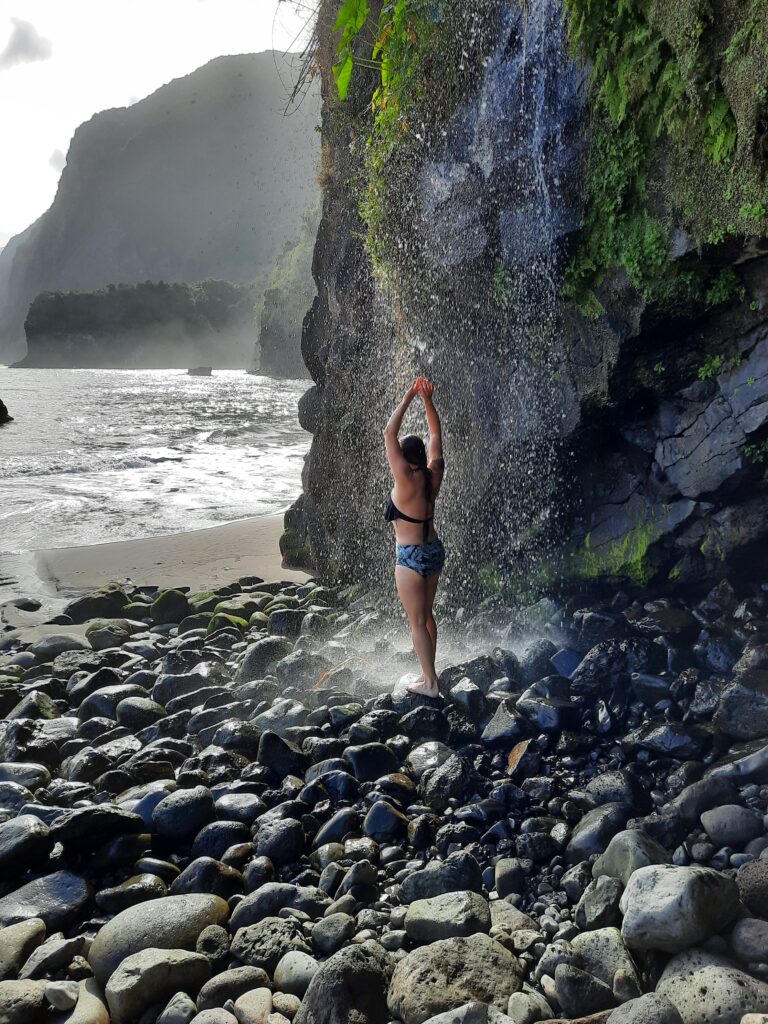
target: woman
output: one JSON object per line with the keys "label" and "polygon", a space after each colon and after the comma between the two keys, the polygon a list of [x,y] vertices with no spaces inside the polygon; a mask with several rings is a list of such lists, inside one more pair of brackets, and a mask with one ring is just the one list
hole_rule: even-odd
{"label": "woman", "polygon": [[[434,698],[439,696],[435,660],[437,633],[433,612],[434,599],[445,556],[443,545],[435,532],[433,524],[434,507],[442,482],[444,470],[440,421],[433,403],[433,384],[419,376],[391,416],[384,430],[386,452],[394,483],[385,517],[394,523],[397,544],[395,576],[398,593],[409,620],[414,648],[422,669],[422,676],[407,688],[410,692]],[[429,431],[428,453],[420,437],[411,434],[399,441],[398,436],[405,413],[417,394],[423,399]]]}

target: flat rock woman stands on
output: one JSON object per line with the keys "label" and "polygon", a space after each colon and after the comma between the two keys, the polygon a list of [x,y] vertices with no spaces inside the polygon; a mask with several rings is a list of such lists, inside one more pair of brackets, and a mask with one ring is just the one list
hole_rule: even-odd
{"label": "flat rock woman stands on", "polygon": [[[435,660],[437,633],[433,612],[433,605],[445,554],[442,542],[436,535],[433,524],[434,508],[444,474],[440,421],[433,403],[433,384],[419,376],[391,416],[384,430],[386,451],[394,482],[385,518],[394,523],[397,544],[395,576],[398,593],[409,620],[414,648],[422,669],[422,676],[407,688],[412,692],[430,697],[439,696]],[[417,394],[423,399],[429,430],[428,452],[421,438],[411,434],[400,440],[398,436],[405,413]]]}

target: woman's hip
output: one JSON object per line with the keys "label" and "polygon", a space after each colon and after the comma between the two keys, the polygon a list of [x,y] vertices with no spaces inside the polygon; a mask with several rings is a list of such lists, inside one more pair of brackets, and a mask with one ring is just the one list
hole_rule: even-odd
{"label": "woman's hip", "polygon": [[436,575],[441,572],[445,559],[445,551],[443,543],[438,537],[433,540],[425,543],[409,545],[398,544],[396,548],[396,565],[409,569],[416,572],[424,578]]}

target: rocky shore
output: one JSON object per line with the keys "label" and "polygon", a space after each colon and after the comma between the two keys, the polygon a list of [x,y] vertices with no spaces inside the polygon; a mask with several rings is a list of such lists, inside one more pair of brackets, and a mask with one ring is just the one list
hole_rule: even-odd
{"label": "rocky shore", "polygon": [[541,603],[519,612],[496,608],[455,616],[472,658],[442,669],[439,701],[410,696],[398,678],[410,664],[391,642],[403,627],[359,587],[343,590],[248,578],[201,594],[112,585],[71,602],[44,638],[26,643],[16,631],[0,634],[0,1020],[4,1024],[287,1024],[502,1024],[585,1019],[600,1024],[764,1024],[768,999],[768,584],[740,594],[726,580],[699,601],[635,600],[620,592],[603,602]]}

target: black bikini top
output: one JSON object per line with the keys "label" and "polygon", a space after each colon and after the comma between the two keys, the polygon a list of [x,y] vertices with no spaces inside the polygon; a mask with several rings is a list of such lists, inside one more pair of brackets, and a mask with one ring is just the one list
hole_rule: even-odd
{"label": "black bikini top", "polygon": [[426,519],[416,519],[405,514],[398,509],[390,496],[386,507],[385,516],[385,521],[393,521],[397,519],[416,524],[423,524],[423,542],[427,543],[429,532],[429,524],[434,517],[431,516]]}

